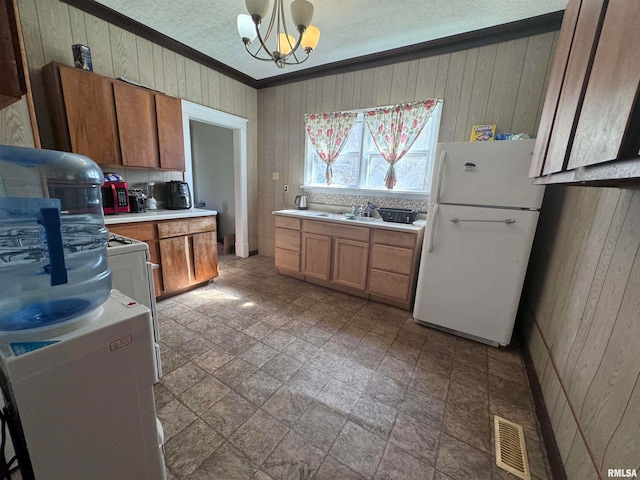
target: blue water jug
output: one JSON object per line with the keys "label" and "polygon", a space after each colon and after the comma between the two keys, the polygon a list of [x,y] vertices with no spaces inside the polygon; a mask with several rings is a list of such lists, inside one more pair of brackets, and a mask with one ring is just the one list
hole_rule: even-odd
{"label": "blue water jug", "polygon": [[90,159],[80,155],[64,152],[4,146],[0,145],[0,331],[14,331],[47,326],[69,321],[97,308],[107,299],[111,291],[111,272],[107,264],[106,247],[108,232],[105,227],[101,200],[102,170]]}

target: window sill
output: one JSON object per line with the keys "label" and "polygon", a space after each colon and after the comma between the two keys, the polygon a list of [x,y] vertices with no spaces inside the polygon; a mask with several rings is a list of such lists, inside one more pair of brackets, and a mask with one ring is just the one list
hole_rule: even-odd
{"label": "window sill", "polygon": [[360,189],[360,188],[337,187],[329,186],[310,186],[302,185],[301,189],[308,192],[317,193],[343,195],[355,195],[371,197],[410,199],[429,200],[429,194],[426,192],[417,192],[397,190]]}

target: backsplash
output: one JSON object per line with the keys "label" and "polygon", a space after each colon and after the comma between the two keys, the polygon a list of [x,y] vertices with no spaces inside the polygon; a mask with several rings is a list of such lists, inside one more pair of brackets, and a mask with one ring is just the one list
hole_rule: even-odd
{"label": "backsplash", "polygon": [[127,183],[129,188],[142,188],[142,185],[150,182],[155,182],[154,189],[154,196],[161,207],[165,203],[165,182],[172,181],[184,181],[184,176],[183,172],[177,171],[169,171],[146,169],[135,169],[119,168],[114,170],[121,174]]}
{"label": "backsplash", "polygon": [[308,202],[321,205],[341,206],[350,208],[351,205],[366,205],[367,202],[371,202],[379,207],[413,209],[417,209],[421,212],[427,212],[428,199],[410,199],[386,197],[376,197],[372,195],[356,195],[334,194],[312,192],[308,192],[307,195]]}

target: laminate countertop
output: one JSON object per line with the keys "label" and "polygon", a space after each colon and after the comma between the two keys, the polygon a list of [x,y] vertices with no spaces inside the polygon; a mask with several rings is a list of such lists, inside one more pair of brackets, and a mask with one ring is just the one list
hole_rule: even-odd
{"label": "laminate countertop", "polygon": [[342,214],[331,213],[314,210],[300,210],[290,209],[288,210],[282,210],[271,212],[275,215],[279,215],[309,219],[314,220],[331,222],[336,223],[344,223],[345,225],[358,226],[398,231],[411,232],[419,232],[425,228],[426,220],[417,220],[412,224],[408,224],[389,222],[384,222],[381,218],[365,217],[358,217],[350,218]]}
{"label": "laminate countertop", "polygon": [[143,213],[125,213],[110,215],[105,215],[105,225],[110,225],[150,221],[158,221],[175,219],[201,217],[208,216],[213,216],[217,215],[217,211],[198,208],[190,208],[192,209],[172,210],[161,209],[153,210],[149,210]]}

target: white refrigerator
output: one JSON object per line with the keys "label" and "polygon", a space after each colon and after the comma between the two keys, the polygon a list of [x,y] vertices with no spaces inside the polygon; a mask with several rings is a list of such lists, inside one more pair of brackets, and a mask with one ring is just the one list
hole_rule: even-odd
{"label": "white refrigerator", "polygon": [[528,173],[535,141],[530,140],[438,144],[436,151],[436,164],[433,170],[431,198],[429,205],[413,315],[416,322],[442,329],[495,346],[510,344],[511,337],[544,192],[544,186],[533,185]]}

